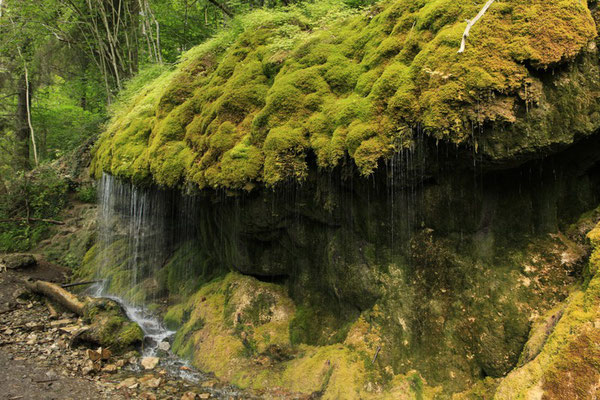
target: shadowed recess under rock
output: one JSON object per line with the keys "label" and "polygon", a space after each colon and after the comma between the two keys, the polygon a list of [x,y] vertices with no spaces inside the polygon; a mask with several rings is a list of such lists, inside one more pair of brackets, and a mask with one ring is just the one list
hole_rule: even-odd
{"label": "shadowed recess under rock", "polygon": [[[568,295],[569,287],[579,280],[585,260],[581,239],[570,226],[599,203],[598,138],[592,137],[559,154],[503,171],[475,171],[467,160],[424,138],[417,147],[397,153],[390,164],[366,179],[350,166],[337,168],[331,174],[312,167],[305,183],[232,196],[219,191],[184,194],[175,190],[135,186],[104,174],[100,187],[102,240],[88,253],[80,274],[100,274],[109,292],[160,311],[163,300],[171,304],[164,320],[170,328],[178,329],[173,349],[202,368],[242,386],[281,386],[300,391],[319,391],[326,375],[313,363],[333,352],[339,360],[323,390],[332,395],[351,374],[358,382],[343,390],[361,394],[367,382],[383,387],[417,378],[431,387],[441,386],[446,393],[463,390],[482,377],[502,377],[516,365],[529,333],[531,315],[544,312]],[[368,371],[356,365],[367,359]],[[305,376],[292,383],[288,376]]]}

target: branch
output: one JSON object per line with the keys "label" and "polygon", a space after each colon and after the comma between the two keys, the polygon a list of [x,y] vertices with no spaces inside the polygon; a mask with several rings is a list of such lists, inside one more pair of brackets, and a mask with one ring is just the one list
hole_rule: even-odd
{"label": "branch", "polygon": [[94,280],[92,281],[78,282],[74,283],[66,284],[61,285],[62,288],[66,288],[84,285],[92,284],[102,282],[102,280]]}
{"label": "branch", "polygon": [[29,222],[27,223],[34,222],[41,222],[58,225],[65,225],[65,223],[64,222],[50,219],[36,218],[24,218],[16,217],[18,218],[14,218],[0,219],[0,222]]}
{"label": "branch", "polygon": [[228,17],[233,18],[233,12],[231,11],[224,5],[215,0],[209,0],[210,4],[211,3],[223,11]]}
{"label": "branch", "polygon": [[487,2],[475,17],[473,20],[468,21],[467,27],[466,28],[463,34],[460,48],[458,52],[459,53],[463,53],[465,50],[466,44],[466,40],[469,35],[471,29],[480,18],[484,15],[495,0],[488,0]]}

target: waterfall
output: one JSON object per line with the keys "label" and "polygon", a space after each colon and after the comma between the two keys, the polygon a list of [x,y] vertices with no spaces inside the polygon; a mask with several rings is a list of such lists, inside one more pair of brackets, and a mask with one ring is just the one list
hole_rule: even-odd
{"label": "waterfall", "polygon": [[106,294],[120,296],[133,303],[143,303],[146,295],[152,295],[152,290],[144,294],[136,290],[141,285],[149,289],[156,285],[152,282],[168,256],[170,250],[171,204],[168,193],[134,186],[130,183],[120,181],[109,174],[103,174],[99,187],[99,237],[98,244],[101,257],[98,272],[101,278],[106,279],[103,289]]}

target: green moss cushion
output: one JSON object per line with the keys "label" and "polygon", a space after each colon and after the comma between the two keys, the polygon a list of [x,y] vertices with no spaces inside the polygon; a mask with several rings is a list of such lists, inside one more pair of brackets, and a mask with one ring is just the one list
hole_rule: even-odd
{"label": "green moss cushion", "polygon": [[162,75],[116,112],[97,148],[94,169],[139,182],[151,181],[168,187],[189,183],[202,187],[248,189],[260,184],[271,186],[286,180],[303,180],[307,171],[307,154],[314,154],[319,168],[333,168],[348,155],[364,176],[373,173],[379,161],[412,144],[414,131],[419,130],[436,139],[458,144],[467,144],[486,159],[501,164],[565,144],[597,130],[600,124],[598,65],[595,42],[598,30],[585,0],[497,0],[471,30],[464,53],[458,53],[466,21],[477,14],[484,2],[467,0],[396,0],[381,2],[364,11],[350,11],[335,3],[321,2],[269,12],[260,10],[236,20],[225,33],[187,53],[175,70]]}

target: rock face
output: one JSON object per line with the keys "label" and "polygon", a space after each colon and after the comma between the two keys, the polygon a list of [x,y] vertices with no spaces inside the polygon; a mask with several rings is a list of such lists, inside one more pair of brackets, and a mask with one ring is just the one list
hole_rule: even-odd
{"label": "rock face", "polygon": [[[126,224],[141,227],[141,234],[134,241],[120,239],[119,232],[132,233],[131,227],[114,228],[109,246],[98,246],[86,257],[90,270],[108,258],[110,267],[102,272],[113,290],[141,301],[155,301],[158,295],[183,303],[168,312],[166,322],[170,329],[180,329],[173,350],[197,361],[198,365],[228,379],[239,380],[247,358],[271,367],[284,362],[291,377],[299,371],[322,371],[306,365],[333,357],[348,371],[362,371],[352,360],[357,357],[375,358],[374,367],[400,377],[416,369],[428,385],[442,385],[447,392],[463,390],[480,376],[501,377],[517,365],[529,333],[531,316],[543,313],[568,296],[569,286],[578,282],[585,262],[585,222],[577,223],[579,216],[597,206],[600,194],[597,170],[599,138],[595,136],[556,155],[504,171],[474,171],[462,157],[424,138],[412,151],[399,154],[396,164],[366,180],[350,167],[310,175],[303,186],[290,186],[278,191],[265,190],[231,198],[205,193],[190,197],[175,191],[137,188],[138,194],[118,197],[133,190],[113,179],[110,190]],[[152,211],[140,221],[127,213],[144,207],[131,201],[152,198]],[[230,267],[247,276],[220,285],[207,283],[228,272]],[[289,382],[294,391],[299,381],[318,392],[320,377]],[[310,358],[296,359],[296,349],[311,346]],[[249,283],[248,279],[277,287],[279,291],[267,290]],[[274,331],[268,331],[274,314],[282,317]],[[337,380],[349,379],[343,372],[334,372]],[[154,252],[162,245],[165,253],[161,258]],[[260,375],[263,383],[280,381]],[[370,383],[384,385],[383,376]],[[531,358],[539,350],[528,346]],[[134,258],[137,270],[130,270]],[[356,382],[369,383],[355,376]]]}
{"label": "rock face", "polygon": [[[325,393],[325,398],[365,398],[381,390],[423,396],[416,388],[436,387],[445,394],[464,390],[483,377],[489,377],[475,387],[495,391],[500,379],[516,367],[539,358],[559,318],[552,308],[568,297],[572,285],[580,284],[589,248],[585,236],[600,216],[592,210],[600,204],[599,65],[595,40],[597,8],[575,0],[556,2],[496,2],[471,31],[465,54],[457,54],[465,19],[474,17],[480,6],[468,1],[395,1],[378,4],[367,12],[325,23],[316,16],[291,13],[251,26],[230,46],[206,45],[189,53],[177,70],[156,80],[115,118],[100,142],[94,164],[95,173],[109,172],[102,179],[109,239],[93,248],[85,258],[81,276],[100,270],[112,291],[142,301],[172,300],[164,321],[171,329],[179,329],[173,350],[238,385],[282,385],[292,390]],[[284,25],[299,27],[285,51],[278,47]],[[551,312],[550,316],[529,336],[533,316]],[[590,334],[577,343],[595,340]]]}

